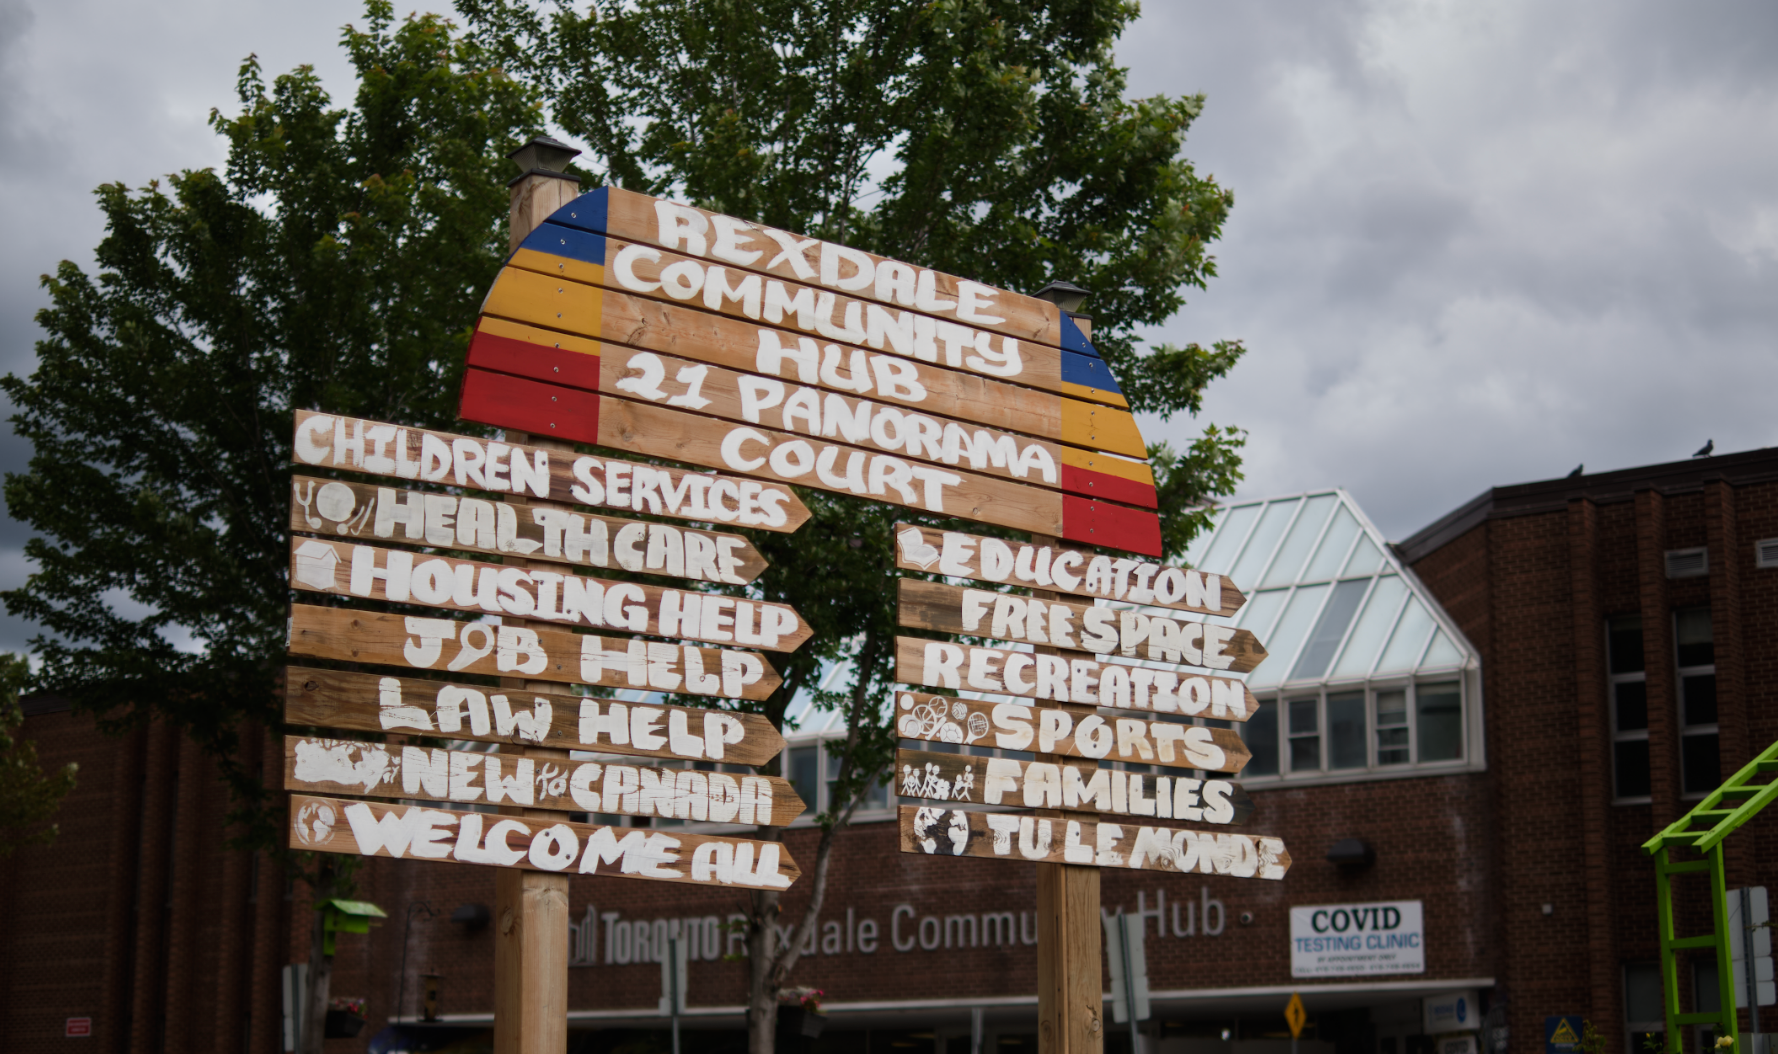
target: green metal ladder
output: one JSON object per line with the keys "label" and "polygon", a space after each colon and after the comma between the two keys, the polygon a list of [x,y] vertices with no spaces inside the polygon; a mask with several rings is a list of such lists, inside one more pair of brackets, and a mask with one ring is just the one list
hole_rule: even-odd
{"label": "green metal ladder", "polygon": [[[1644,844],[1643,849],[1656,857],[1659,937],[1668,1052],[1679,1052],[1682,1025],[1713,1025],[1718,1036],[1728,1036],[1738,1044],[1736,1001],[1728,926],[1723,840],[1778,797],[1778,743],[1773,743],[1686,814]],[[1717,964],[1719,1006],[1715,1012],[1680,1012],[1676,952],[1713,948]],[[1671,884],[1671,876],[1696,873],[1709,874],[1713,912],[1713,932],[1682,938],[1676,935]],[[1703,859],[1675,861],[1671,850],[1684,847],[1702,855]]]}

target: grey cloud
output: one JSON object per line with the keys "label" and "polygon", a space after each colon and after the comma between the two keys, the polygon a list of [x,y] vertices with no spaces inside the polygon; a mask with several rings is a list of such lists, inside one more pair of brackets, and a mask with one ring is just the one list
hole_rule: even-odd
{"label": "grey cloud", "polygon": [[[1504,1],[1487,5],[1385,3],[1154,4],[1120,50],[1137,91],[1208,94],[1186,153],[1236,192],[1237,210],[1217,251],[1222,276],[1152,336],[1162,341],[1246,338],[1251,352],[1232,377],[1209,391],[1205,419],[1252,429],[1245,493],[1254,495],[1345,484],[1388,534],[1404,536],[1490,485],[1561,475],[1583,460],[1594,470],[1684,457],[1712,435],[1724,452],[1771,444],[1776,430],[1763,404],[1778,375],[1772,344],[1778,329],[1778,180],[1777,11],[1766,4],[1539,3]],[[1178,441],[1196,425],[1179,421],[1147,428]]]}

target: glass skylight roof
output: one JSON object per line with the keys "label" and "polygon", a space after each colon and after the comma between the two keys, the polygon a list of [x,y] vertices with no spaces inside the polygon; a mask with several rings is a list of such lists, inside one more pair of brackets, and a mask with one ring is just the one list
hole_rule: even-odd
{"label": "glass skylight roof", "polygon": [[1233,622],[1254,632],[1270,656],[1247,677],[1254,690],[1398,678],[1470,668],[1479,662],[1473,649],[1345,492],[1333,490],[1230,505],[1215,513],[1212,529],[1195,539],[1184,560],[1187,565],[1225,575],[1249,597]]}
{"label": "glass skylight roof", "polygon": [[[1268,658],[1245,678],[1254,692],[1406,679],[1422,674],[1446,674],[1480,665],[1474,650],[1411,572],[1405,571],[1380,534],[1344,490],[1330,490],[1225,506],[1215,514],[1210,530],[1196,538],[1181,563],[1227,576],[1249,599],[1230,622],[1253,631],[1267,650]],[[844,731],[841,712],[817,708],[805,691],[787,709],[787,738],[798,742]],[[844,690],[853,677],[852,662],[842,660],[823,669],[821,688]],[[1169,609],[1165,615],[1197,619],[1201,617]]]}

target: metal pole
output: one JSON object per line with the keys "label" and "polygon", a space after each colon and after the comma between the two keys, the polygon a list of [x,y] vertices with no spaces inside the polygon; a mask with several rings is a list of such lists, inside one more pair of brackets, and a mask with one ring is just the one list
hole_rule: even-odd
{"label": "metal pole", "polygon": [[981,1054],[983,1039],[983,1007],[974,1007],[971,1011],[972,1040],[971,1045],[971,1054]]}
{"label": "metal pole", "polygon": [[1754,943],[1755,930],[1752,920],[1751,910],[1752,900],[1750,887],[1742,887],[1738,892],[1743,941],[1743,961],[1745,976],[1745,985],[1750,1013],[1750,1030],[1756,1037],[1760,1031],[1758,989]]}
{"label": "metal pole", "polygon": [[671,1022],[672,1054],[680,1054],[680,1028],[679,1023],[680,999],[678,971],[679,961],[679,938],[676,931],[678,923],[675,923],[674,930],[669,932],[668,942],[669,964],[669,991]]}
{"label": "metal pole", "polygon": [[1128,1012],[1131,1037],[1132,1054],[1141,1054],[1140,1036],[1130,933],[1130,916],[1120,910],[1118,921],[1120,932],[1121,955],[1123,962],[1123,980],[1125,992],[1125,1001]]}

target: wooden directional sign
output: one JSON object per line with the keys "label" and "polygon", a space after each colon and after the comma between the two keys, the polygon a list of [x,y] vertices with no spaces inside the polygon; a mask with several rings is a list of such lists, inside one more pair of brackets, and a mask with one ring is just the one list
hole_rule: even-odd
{"label": "wooden directional sign", "polygon": [[[896,357],[877,356],[878,376],[872,377],[865,352],[856,350],[859,370],[838,392],[795,383],[794,365],[788,381],[647,351],[590,341],[498,319],[484,319],[469,356],[470,367],[685,409],[735,422],[769,426],[810,437],[838,437],[867,450],[977,471],[1083,495],[1154,508],[1157,502],[1152,471],[1145,462],[988,427],[974,420],[975,406],[959,406],[948,416],[926,402],[943,402],[918,379],[915,367]],[[1065,400],[1071,406],[1082,406],[1084,423],[1072,438],[1113,448],[1112,453],[1146,457],[1134,421],[1126,412]],[[575,353],[580,370],[563,372],[545,360]],[[539,354],[534,348],[563,345],[556,356]],[[1120,415],[1116,430],[1099,417]],[[1010,398],[1022,390],[1006,386]]]}
{"label": "wooden directional sign", "polygon": [[557,761],[406,745],[397,748],[363,741],[291,736],[285,737],[285,789],[309,794],[344,794],[471,804],[488,804],[696,821],[787,826],[807,809],[788,781],[776,776],[735,775],[691,769],[664,769],[599,761]]}
{"label": "wooden directional sign", "polygon": [[313,538],[291,538],[291,585],[300,590],[463,611],[509,615],[528,619],[756,647],[783,652],[795,651],[813,631],[789,605],[626,582],[609,581],[535,568],[514,567]]}
{"label": "wooden directional sign", "polygon": [[1168,721],[1122,717],[1104,718],[1091,708],[1078,706],[1037,706],[1014,702],[991,702],[907,691],[895,692],[898,710],[895,724],[900,738],[1070,756],[1094,760],[1105,759],[1230,773],[1239,772],[1252,757],[1241,738],[1233,730]]}
{"label": "wooden directional sign", "polygon": [[465,740],[518,744],[687,761],[716,761],[758,767],[779,754],[785,745],[781,735],[763,715],[493,688],[483,684],[382,675],[291,666],[285,672],[284,718],[288,725],[383,733],[391,732]]}
{"label": "wooden directional sign", "polygon": [[1098,767],[1096,763],[1081,761],[1043,762],[902,749],[897,752],[892,779],[900,797],[1045,809],[1056,809],[1166,819],[1177,819],[1223,825],[1244,823],[1252,810],[1252,802],[1241,785],[1223,780],[1146,774]]}
{"label": "wooden directional sign", "polygon": [[1249,630],[1067,601],[1053,601],[906,578],[899,580],[899,624],[908,627],[1022,643],[1078,649],[1110,657],[1133,658],[1245,673],[1259,665],[1268,654]]}
{"label": "wooden directional sign", "polygon": [[[1044,302],[831,245],[799,240],[817,262],[786,246],[777,263],[744,271],[755,250],[720,247],[791,236],[708,214],[657,212],[650,238],[634,241],[606,234],[611,191],[602,189],[568,204],[529,234],[496,280],[472,342],[460,413],[468,419],[781,481],[865,496],[925,511],[1152,555],[1161,551],[1152,471],[1141,461],[1147,449],[1105,364],[1072,318]],[[629,199],[625,230],[640,238],[657,201]],[[720,226],[728,244],[685,234],[699,223]]]}
{"label": "wooden directional sign", "polygon": [[298,410],[293,463],[421,481],[704,522],[715,522],[791,533],[809,518],[809,511],[788,488],[752,480],[579,455],[567,456],[541,448]]}
{"label": "wooden directional sign", "polygon": [[897,637],[895,679],[901,683],[1052,700],[1057,702],[1245,722],[1259,704],[1241,681],[1116,663],[956,644],[919,638]]}
{"label": "wooden directional sign", "polygon": [[289,847],[295,850],[449,861],[570,874],[594,874],[744,888],[785,889],[801,874],[780,844],[741,838],[552,821],[545,818],[519,817],[293,794]]}
{"label": "wooden directional sign", "polygon": [[568,630],[507,626],[296,604],[292,606],[289,649],[293,655],[330,660],[390,665],[408,669],[486,675],[521,676],[539,680],[732,698],[765,699],[782,681],[764,657],[754,652],[578,634]]}
{"label": "wooden directional sign", "polygon": [[735,585],[751,583],[767,568],[767,562],[744,537],[696,529],[539,507],[528,509],[482,499],[439,492],[408,490],[299,475],[293,477],[293,497],[289,527],[292,531],[410,543],[503,555],[531,556],[581,565]]}
{"label": "wooden directional sign", "polygon": [[900,524],[895,527],[899,568],[1000,584],[1020,585],[1103,599],[1224,616],[1236,614],[1246,597],[1225,577],[1153,562],[1119,558],[1079,550]]}
{"label": "wooden directional sign", "polygon": [[899,810],[902,851],[930,855],[1076,864],[1096,867],[1227,875],[1245,878],[1282,879],[1291,861],[1280,838],[1226,832],[1206,832],[1127,822],[1107,823],[1094,820],[1038,817],[1028,813],[1002,813],[904,805]]}

